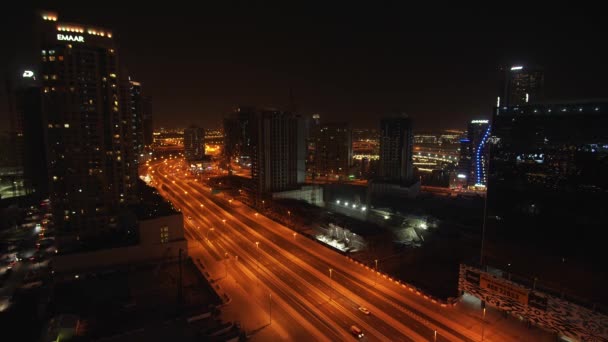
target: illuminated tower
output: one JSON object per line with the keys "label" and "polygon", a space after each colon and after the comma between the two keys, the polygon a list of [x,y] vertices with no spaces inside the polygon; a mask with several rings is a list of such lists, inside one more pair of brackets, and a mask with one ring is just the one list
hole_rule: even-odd
{"label": "illuminated tower", "polygon": [[537,102],[542,99],[542,95],[544,79],[544,75],[541,69],[519,65],[515,65],[505,69],[505,77],[503,86],[502,97],[498,97],[497,106],[513,106],[524,105],[531,102]]}
{"label": "illuminated tower", "polygon": [[100,229],[116,225],[115,213],[119,207],[137,202],[137,156],[133,138],[138,126],[134,126],[130,103],[130,84],[121,69],[112,32],[107,29],[81,24],[59,22],[57,13],[45,12],[41,14],[37,25],[39,65],[37,72],[41,85],[42,126],[45,141],[50,195],[55,213],[55,219],[63,229],[80,233],[95,233]]}
{"label": "illuminated tower", "polygon": [[395,117],[386,118],[381,120],[380,139],[380,153],[379,176],[385,180],[406,183],[412,180],[413,174],[413,164],[412,159],[413,139],[411,119],[404,115],[399,115]]}
{"label": "illuminated tower", "polygon": [[480,187],[485,188],[487,184],[488,156],[488,141],[490,137],[491,127],[488,120],[472,120],[468,126],[468,133],[467,138],[461,140],[461,145],[459,165],[459,177],[466,176],[468,186]]}

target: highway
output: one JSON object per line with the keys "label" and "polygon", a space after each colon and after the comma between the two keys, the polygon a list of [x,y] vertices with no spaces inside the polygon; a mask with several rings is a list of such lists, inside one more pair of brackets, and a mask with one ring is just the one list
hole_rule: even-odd
{"label": "highway", "polygon": [[[151,163],[147,170],[159,192],[183,212],[187,237],[191,244],[198,244],[219,262],[223,261],[232,274],[245,282],[250,282],[252,287],[266,287],[272,294],[272,298],[279,301],[283,315],[293,316],[290,322],[296,322],[310,333],[310,337],[319,340],[352,340],[356,338],[350,333],[350,326],[354,324],[363,330],[368,341],[471,341],[480,339],[480,334],[462,325],[471,317],[464,317],[449,306],[443,307],[410,290],[406,286],[355,263],[344,256],[292,231],[243,205],[231,203],[223,199],[221,195],[211,195],[210,189],[188,175],[184,170],[181,159],[172,159]],[[372,314],[367,315],[357,309],[361,306],[368,308]]]}

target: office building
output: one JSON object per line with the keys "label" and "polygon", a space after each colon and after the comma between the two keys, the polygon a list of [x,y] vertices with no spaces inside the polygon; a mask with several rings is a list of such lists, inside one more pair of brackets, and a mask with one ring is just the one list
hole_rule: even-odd
{"label": "office building", "polygon": [[559,284],[559,291],[606,302],[605,290],[608,286],[608,279],[605,272],[608,268],[605,256],[605,230],[608,214],[605,208],[608,198],[608,102],[598,103],[580,103],[529,105],[497,108],[494,113],[491,144],[491,159],[488,188],[488,210],[485,247],[483,251],[484,263],[517,274],[522,274],[548,283]]}
{"label": "office building", "polygon": [[306,137],[305,126],[303,118],[293,113],[274,110],[262,110],[256,113],[254,132],[252,139],[252,147],[251,170],[254,187],[258,194],[277,192],[294,189],[305,180]]}
{"label": "office building", "polygon": [[461,140],[460,156],[457,175],[458,184],[465,184],[469,187],[480,188],[485,189],[487,183],[488,153],[488,141],[490,138],[491,127],[488,120],[473,120],[468,124],[467,137]]}
{"label": "office building", "polygon": [[95,234],[99,229],[116,225],[115,212],[118,207],[137,202],[137,171],[138,163],[133,137],[135,128],[131,111],[128,80],[119,63],[118,53],[112,32],[108,29],[82,24],[60,22],[56,13],[43,12],[37,21],[37,54],[40,62],[34,73],[38,75],[41,92],[42,123],[49,184],[49,191],[58,225],[66,230],[84,234]]}
{"label": "office building", "polygon": [[188,128],[184,129],[183,136],[184,153],[186,160],[191,161],[200,160],[205,154],[205,138],[204,129],[193,125]]}
{"label": "office building", "polygon": [[413,142],[412,123],[410,118],[403,114],[396,116],[382,119],[380,130],[380,158],[378,175],[383,181],[395,182],[404,184],[412,181],[413,174],[412,159]]}
{"label": "office building", "polygon": [[533,68],[521,65],[514,65],[504,70],[504,79],[501,85],[502,89],[499,93],[500,94],[497,100],[497,106],[514,106],[525,105],[529,103],[543,101],[543,92],[544,74],[542,70],[538,68]]}
{"label": "office building", "polygon": [[240,160],[249,160],[252,154],[252,137],[255,129],[254,124],[256,117],[256,109],[252,107],[238,107],[232,112],[230,116],[224,119],[224,156],[229,159],[236,160],[237,158]]}
{"label": "office building", "polygon": [[350,127],[347,123],[327,123],[319,125],[315,130],[314,143],[314,170],[316,176],[332,178],[343,178],[348,177],[352,159],[352,135]]}

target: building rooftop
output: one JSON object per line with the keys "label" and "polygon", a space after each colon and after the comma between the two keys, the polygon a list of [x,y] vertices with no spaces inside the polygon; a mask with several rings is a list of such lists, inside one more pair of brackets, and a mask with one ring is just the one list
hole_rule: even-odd
{"label": "building rooftop", "polygon": [[140,189],[140,203],[129,207],[129,208],[136,216],[138,220],[147,220],[165,216],[175,215],[180,213],[171,203],[162,198],[154,188],[148,186],[142,182],[139,187]]}

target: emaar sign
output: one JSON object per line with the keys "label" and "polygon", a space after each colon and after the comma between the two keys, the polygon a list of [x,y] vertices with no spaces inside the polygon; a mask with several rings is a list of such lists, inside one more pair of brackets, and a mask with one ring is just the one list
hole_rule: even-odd
{"label": "emaar sign", "polygon": [[82,36],[76,36],[60,34],[57,34],[57,40],[62,41],[85,42],[84,41],[84,37]]}

